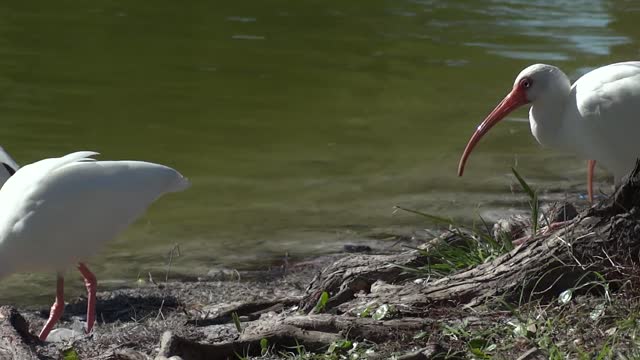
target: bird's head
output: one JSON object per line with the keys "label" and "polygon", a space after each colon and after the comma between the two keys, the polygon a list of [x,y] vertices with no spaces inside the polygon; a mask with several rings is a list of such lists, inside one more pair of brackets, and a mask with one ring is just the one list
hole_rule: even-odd
{"label": "bird's head", "polygon": [[496,124],[514,110],[522,106],[530,103],[534,103],[547,96],[551,96],[549,90],[557,80],[566,77],[559,69],[553,66],[542,64],[535,64],[526,68],[517,76],[512,89],[507,95],[494,109],[477,128],[468,142],[459,163],[458,171],[458,175],[462,176],[466,162],[474,147],[487,132]]}

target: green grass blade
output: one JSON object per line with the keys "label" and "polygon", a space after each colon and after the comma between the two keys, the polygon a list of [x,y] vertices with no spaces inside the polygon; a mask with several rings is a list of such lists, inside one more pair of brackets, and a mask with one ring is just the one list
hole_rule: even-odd
{"label": "green grass blade", "polygon": [[395,206],[394,208],[401,210],[418,215],[422,216],[435,223],[446,225],[449,225],[456,226],[456,223],[451,219],[449,219],[442,217],[425,213],[420,211],[402,207],[400,206]]}
{"label": "green grass blade", "polygon": [[482,216],[478,214],[478,216],[483,225],[485,229],[486,234],[491,234],[492,232],[492,226],[490,226]]}
{"label": "green grass blade", "polygon": [[[539,210],[539,204],[537,192],[532,189],[527,183],[521,175],[512,167],[512,171],[519,183],[522,188],[529,197],[530,199],[530,205],[532,212],[532,223],[533,237],[536,234],[539,227],[538,220],[540,211]],[[549,222],[545,215],[543,214],[546,221],[549,226]]]}
{"label": "green grass blade", "polygon": [[329,295],[328,292],[324,291],[323,291],[314,309],[316,313],[320,313],[324,310],[329,299]]}
{"label": "green grass blade", "polygon": [[237,332],[241,334],[243,331],[242,327],[238,314],[235,312],[233,312],[232,315],[232,319],[236,328]]}
{"label": "green grass blade", "polygon": [[531,200],[535,197],[535,193],[532,189],[514,168],[512,166],[512,171],[514,175],[518,181],[523,190],[527,193]]}

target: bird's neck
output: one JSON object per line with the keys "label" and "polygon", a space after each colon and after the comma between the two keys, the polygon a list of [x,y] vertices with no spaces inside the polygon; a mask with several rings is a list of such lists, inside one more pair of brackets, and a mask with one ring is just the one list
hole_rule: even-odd
{"label": "bird's neck", "polygon": [[529,116],[531,131],[538,142],[544,146],[560,149],[567,149],[571,147],[565,134],[565,124],[564,123],[565,113],[570,94],[570,85],[568,81],[565,85],[537,100],[533,105],[530,110]]}

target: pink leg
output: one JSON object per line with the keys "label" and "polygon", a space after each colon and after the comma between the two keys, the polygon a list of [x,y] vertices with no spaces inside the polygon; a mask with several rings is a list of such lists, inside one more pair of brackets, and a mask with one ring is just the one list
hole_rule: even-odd
{"label": "pink leg", "polygon": [[596,164],[596,160],[588,160],[588,166],[587,185],[588,199],[591,204],[593,201],[593,179],[594,169]]}
{"label": "pink leg", "polygon": [[87,289],[87,328],[86,332],[90,333],[93,327],[95,321],[96,313],[95,315],[96,298],[97,280],[95,276],[88,268],[84,263],[78,263],[78,269],[81,273],[85,281],[85,285]]}
{"label": "pink leg", "polygon": [[64,280],[63,276],[60,272],[57,276],[56,297],[55,301],[51,308],[49,318],[40,333],[38,338],[42,341],[45,341],[48,335],[54,326],[63,314],[64,310]]}

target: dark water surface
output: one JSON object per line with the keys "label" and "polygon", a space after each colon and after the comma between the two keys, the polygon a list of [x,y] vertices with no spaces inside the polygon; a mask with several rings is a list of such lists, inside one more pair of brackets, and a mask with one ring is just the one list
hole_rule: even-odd
{"label": "dark water surface", "polygon": [[[104,159],[142,159],[174,166],[194,182],[190,191],[163,197],[150,212],[90,263],[104,286],[133,286],[138,275],[161,269],[173,244],[181,244],[182,256],[173,260],[175,271],[198,275],[215,266],[264,267],[287,252],[294,256],[335,251],[345,242],[357,242],[375,233],[419,228],[428,225],[408,214],[392,214],[396,204],[468,220],[480,213],[490,219],[510,209],[524,207],[523,197],[513,194],[510,167],[516,165],[522,174],[552,198],[584,190],[585,164],[568,155],[540,149],[530,134],[524,109],[493,130],[473,154],[464,178],[456,178],[456,164],[470,133],[510,88],[516,74],[529,63],[546,62],[560,66],[574,79],[592,67],[638,57],[638,6],[628,1],[430,1],[392,0],[344,1],[153,1],[7,1],[0,3],[0,142],[21,164],[77,150],[97,150]],[[46,302],[53,298],[53,274],[21,274],[1,281],[0,300]],[[74,271],[67,282],[73,294],[81,293],[81,281]]]}

